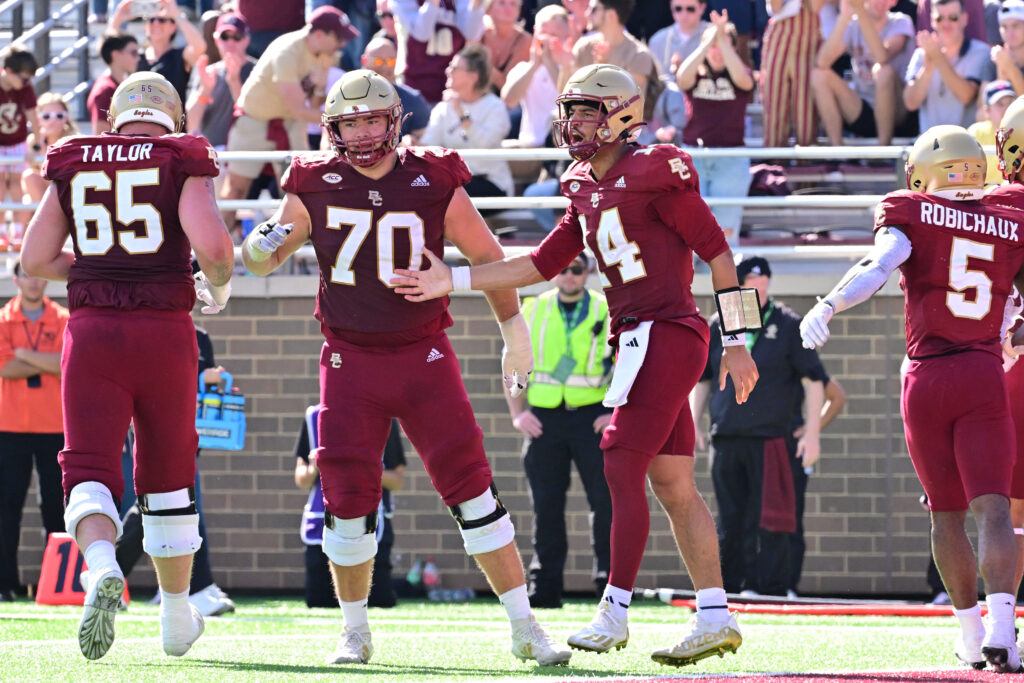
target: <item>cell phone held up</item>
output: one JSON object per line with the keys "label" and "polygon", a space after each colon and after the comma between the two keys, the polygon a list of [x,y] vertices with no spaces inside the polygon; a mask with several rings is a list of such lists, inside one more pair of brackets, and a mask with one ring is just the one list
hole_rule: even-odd
{"label": "cell phone held up", "polygon": [[159,0],[132,0],[131,5],[132,14],[137,17],[147,18],[157,15],[161,7]]}

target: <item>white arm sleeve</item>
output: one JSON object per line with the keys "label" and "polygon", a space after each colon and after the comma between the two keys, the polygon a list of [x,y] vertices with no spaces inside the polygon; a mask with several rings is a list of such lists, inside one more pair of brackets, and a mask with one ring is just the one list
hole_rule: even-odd
{"label": "white arm sleeve", "polygon": [[428,42],[434,32],[440,8],[427,1],[418,6],[415,0],[394,0],[390,5],[397,21],[403,25],[409,36],[421,42]]}
{"label": "white arm sleeve", "polygon": [[474,10],[470,8],[470,0],[459,0],[456,4],[456,25],[468,41],[478,41],[482,36],[485,28],[484,19],[487,7],[490,3],[481,3],[479,7]]}
{"label": "white arm sleeve", "polygon": [[896,227],[884,226],[876,231],[874,246],[860,262],[853,266],[827,296],[825,300],[834,307],[835,312],[839,312],[867,300],[885,284],[891,273],[910,257],[912,246],[909,238]]}

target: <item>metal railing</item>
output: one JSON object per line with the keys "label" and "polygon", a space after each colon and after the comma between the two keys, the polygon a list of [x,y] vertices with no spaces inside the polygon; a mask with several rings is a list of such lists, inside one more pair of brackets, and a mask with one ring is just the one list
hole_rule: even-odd
{"label": "metal railing", "polygon": [[[868,159],[892,159],[894,163],[905,158],[910,148],[901,146],[869,147],[834,147],[750,148],[688,148],[687,152],[696,158],[748,157],[754,159],[775,158],[847,160]],[[741,206],[755,208],[801,209],[835,208],[840,209],[870,209],[881,199],[880,195],[838,195],[798,195],[762,197],[741,196],[705,198],[709,206]],[[533,149],[472,149],[458,150],[462,157],[468,160],[480,159],[513,161],[530,160],[569,160],[568,152],[563,149],[537,148]],[[563,209],[569,204],[564,197],[488,197],[472,199],[478,209]],[[222,152],[217,157],[222,161],[264,161],[274,163],[288,163],[299,151],[271,151],[267,152]],[[219,200],[218,205],[225,210],[275,210],[280,201],[276,199],[258,200]],[[34,210],[37,204],[0,203],[0,210]],[[24,163],[24,157],[6,156],[0,158],[0,166]]]}
{"label": "metal railing", "polygon": [[[38,22],[24,32],[24,0],[8,0],[0,5],[0,16],[12,11],[12,42],[26,44],[31,42],[35,56],[41,64],[33,77],[33,84],[38,90],[45,91],[50,89],[50,77],[54,70],[66,61],[78,57],[78,85],[63,96],[65,103],[78,99],[76,118],[87,119],[86,102],[82,95],[88,92],[89,71],[88,50],[90,42],[87,22],[88,0],[71,0],[51,13],[51,0],[33,0],[34,19]],[[57,56],[51,57],[50,31],[73,13],[77,13],[74,18],[78,36],[73,44],[60,52]],[[37,21],[41,17],[48,17],[42,21]]]}

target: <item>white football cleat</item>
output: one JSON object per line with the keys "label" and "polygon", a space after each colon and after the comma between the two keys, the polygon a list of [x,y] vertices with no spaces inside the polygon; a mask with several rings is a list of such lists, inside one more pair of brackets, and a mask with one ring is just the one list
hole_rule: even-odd
{"label": "white football cleat", "polygon": [[720,658],[727,652],[735,652],[743,641],[734,614],[724,623],[712,623],[701,619],[698,612],[687,624],[683,639],[675,646],[652,653],[652,659],[658,663],[677,667],[695,663],[700,660],[717,654]]}
{"label": "white football cleat", "polygon": [[627,645],[629,638],[629,633],[626,621],[615,618],[608,604],[602,601],[594,618],[588,626],[568,638],[568,644],[572,648],[600,653],[606,652],[612,648],[621,649]]}
{"label": "white football cleat", "polygon": [[519,619],[512,622],[512,654],[522,661],[533,659],[541,666],[567,665],[571,655],[570,651],[557,645],[546,633],[532,615],[527,619]]}
{"label": "white football cleat", "polygon": [[982,637],[977,638],[968,643],[961,632],[955,639],[953,648],[956,658],[965,665],[978,670],[985,668],[987,662],[982,650]]}
{"label": "white football cleat", "polygon": [[328,664],[368,663],[374,652],[369,625],[367,624],[351,630],[347,625],[343,627],[341,638],[334,652],[327,660]]}
{"label": "white football cleat", "polygon": [[218,616],[235,611],[236,607],[233,601],[215,584],[210,584],[209,586],[189,596],[189,602],[198,609],[200,613],[205,617]]}
{"label": "white football cleat", "polygon": [[997,673],[1018,673],[1022,671],[1021,660],[1011,623],[1008,633],[997,634],[995,629],[991,622],[986,625],[986,633],[981,647],[981,651],[986,661]]}
{"label": "white football cleat", "polygon": [[78,632],[78,638],[81,651],[87,659],[96,660],[105,655],[111,646],[115,637],[114,628],[114,620],[119,608],[125,585],[125,581],[120,569],[115,566],[104,570],[92,571],[89,577],[89,585],[84,604],[84,609]]}
{"label": "white football cleat", "polygon": [[165,615],[161,612],[161,632],[164,650],[167,655],[179,657],[183,656],[203,633],[205,629],[204,618],[196,607],[189,604],[190,619],[186,627],[165,619]]}

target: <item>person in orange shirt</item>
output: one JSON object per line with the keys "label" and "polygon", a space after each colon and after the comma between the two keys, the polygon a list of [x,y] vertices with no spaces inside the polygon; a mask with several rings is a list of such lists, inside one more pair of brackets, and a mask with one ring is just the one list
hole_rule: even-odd
{"label": "person in orange shirt", "polygon": [[38,476],[43,524],[47,534],[64,531],[63,496],[58,454],[64,444],[60,390],[60,359],[64,331],[69,314],[68,310],[44,296],[46,280],[25,276],[16,262],[13,280],[19,293],[0,310],[0,602],[12,601],[20,589],[17,562],[21,517],[31,477],[33,458]]}

